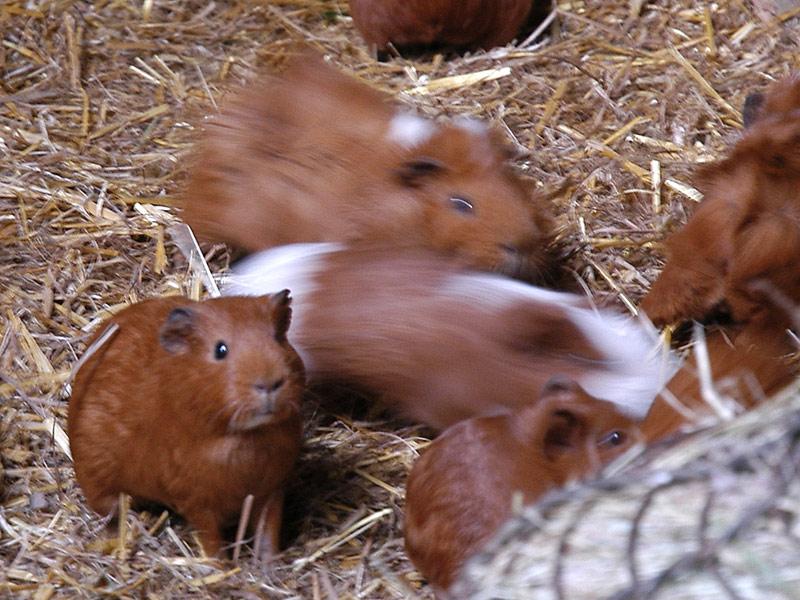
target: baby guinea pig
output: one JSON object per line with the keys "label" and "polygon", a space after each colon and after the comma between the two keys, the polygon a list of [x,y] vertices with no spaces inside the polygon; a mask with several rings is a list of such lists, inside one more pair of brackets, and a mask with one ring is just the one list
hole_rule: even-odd
{"label": "baby guinea pig", "polygon": [[504,272],[510,276],[535,280],[552,266],[547,250],[552,238],[552,220],[531,186],[511,171],[497,136],[481,122],[464,119],[439,123],[403,112],[391,104],[387,96],[330,66],[315,56],[304,54],[294,59],[283,74],[267,77],[234,94],[208,123],[197,148],[197,160],[184,195],[184,218],[201,239],[224,242],[247,252],[295,242],[338,242],[393,246],[422,246],[457,257],[473,267]]}
{"label": "baby guinea pig", "polygon": [[592,398],[567,378],[555,377],[544,389],[539,403],[516,409],[511,414],[468,419],[450,428],[432,442],[413,466],[407,482],[404,534],[407,553],[419,570],[435,587],[440,598],[451,584],[465,560],[484,546],[498,529],[511,515],[515,494],[521,494],[521,503],[530,504],[548,491],[590,473],[635,443],[638,435],[636,424],[613,404]]}
{"label": "baby guinea pig", "polygon": [[213,556],[223,548],[222,529],[237,522],[246,495],[255,495],[249,526],[255,538],[254,554],[265,557],[277,551],[285,482],[298,457],[302,432],[300,406],[304,385],[304,371],[301,359],[286,338],[291,315],[289,294],[286,290],[266,297],[232,297],[195,302],[179,297],[146,300],[123,310],[109,321],[120,326],[115,335],[92,354],[76,375],[69,404],[68,429],[76,476],[90,507],[102,515],[113,512],[120,492],[127,492],[134,500],[158,502],[183,515],[198,532],[205,552]]}
{"label": "baby guinea pig", "polygon": [[589,394],[618,404],[623,412],[643,418],[655,396],[673,373],[672,359],[648,323],[593,308],[585,297],[539,288],[495,274],[464,269],[458,262],[423,249],[346,249],[330,244],[303,244],[270,249],[242,261],[224,287],[223,294],[259,294],[289,286],[294,292],[293,342],[303,358],[311,383],[337,382],[353,385],[380,397],[390,408],[406,418],[440,429],[472,416],[501,413],[535,401],[551,376],[563,373],[575,379]]}
{"label": "baby guinea pig", "polygon": [[776,305],[800,303],[800,78],[793,77],[776,85],[762,100],[750,102],[747,111],[748,128],[726,158],[703,167],[698,173],[699,185],[706,195],[684,227],[667,240],[667,264],[642,303],[642,307],[656,325],[692,319],[705,319],[719,313],[727,313],[737,322],[755,324],[751,331],[776,332],[792,324],[787,310],[776,310]]}
{"label": "baby guinea pig", "polygon": [[486,49],[507,44],[515,38],[531,13],[536,0],[350,0],[350,13],[354,23],[372,52],[382,59],[386,56],[390,44],[399,49],[423,47],[434,45],[460,49]]}

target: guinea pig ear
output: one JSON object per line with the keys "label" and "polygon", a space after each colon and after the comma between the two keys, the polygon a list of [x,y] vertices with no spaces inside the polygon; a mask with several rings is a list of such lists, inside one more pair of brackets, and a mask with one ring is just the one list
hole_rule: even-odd
{"label": "guinea pig ear", "polygon": [[589,434],[589,429],[585,416],[566,405],[560,408],[555,408],[547,413],[542,420],[542,426],[544,430],[544,435],[542,439],[544,456],[549,460],[554,462],[563,454],[571,452],[584,445]]}
{"label": "guinea pig ear", "polygon": [[765,96],[761,93],[756,92],[748,95],[745,101],[742,112],[743,124],[746,129],[753,125],[758,119],[764,104]]}
{"label": "guinea pig ear", "polygon": [[159,336],[159,341],[163,348],[172,354],[181,352],[187,350],[190,343],[188,339],[194,329],[195,323],[195,313],[190,309],[186,307],[176,307],[171,310],[160,329]]}
{"label": "guinea pig ear", "polygon": [[435,176],[444,171],[446,165],[432,158],[424,157],[415,157],[403,162],[400,166],[393,170],[393,174],[397,177],[402,184],[409,187],[419,187],[423,183],[425,179]]}
{"label": "guinea pig ear", "polygon": [[542,389],[540,396],[542,399],[573,400],[586,394],[575,380],[564,374],[557,374],[552,377],[545,385]]}
{"label": "guinea pig ear", "polygon": [[285,289],[270,296],[268,308],[270,317],[274,332],[274,337],[278,342],[282,343],[286,341],[286,335],[290,324],[292,311],[291,306],[292,300],[289,289]]}
{"label": "guinea pig ear", "polygon": [[588,435],[588,425],[585,417],[579,409],[584,399],[588,396],[578,383],[568,376],[561,374],[552,377],[545,385],[540,395],[540,404],[544,409],[544,415],[540,420],[542,436],[543,451],[548,460],[554,461],[562,454],[573,450],[584,443]]}

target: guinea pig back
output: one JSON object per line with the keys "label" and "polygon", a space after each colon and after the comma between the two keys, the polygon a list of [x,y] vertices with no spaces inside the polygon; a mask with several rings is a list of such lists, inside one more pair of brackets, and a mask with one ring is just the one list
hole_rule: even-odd
{"label": "guinea pig back", "polygon": [[653,398],[672,374],[673,363],[649,324],[591,307],[584,297],[539,288],[495,274],[464,270],[458,262],[424,250],[342,249],[334,245],[293,245],[264,251],[239,263],[223,294],[261,293],[291,285],[295,298],[293,340],[305,363],[312,382],[338,381],[358,386],[379,395],[390,407],[406,417],[440,429],[475,415],[500,413],[535,401],[551,376],[565,374],[576,380],[589,394],[615,403],[633,416],[643,417]]}
{"label": "guinea pig back", "polygon": [[615,405],[589,396],[568,378],[556,377],[544,389],[541,400],[536,404],[517,409],[508,415],[471,418],[455,425],[433,441],[414,465],[408,478],[404,523],[405,544],[408,555],[423,575],[441,592],[449,587],[464,561],[481,548],[511,515],[515,493],[524,504],[531,503],[548,491],[591,472],[635,443],[638,438],[638,429],[634,421],[619,411]]}
{"label": "guinea pig back", "polygon": [[[697,352],[705,353],[699,360],[707,358],[712,386],[724,405],[720,407],[732,415],[757,405],[790,383],[798,374],[785,355],[788,335],[773,332],[768,336],[762,335],[754,336],[747,330],[737,336],[737,343],[732,342],[726,330],[714,329],[703,335],[703,344],[695,343],[693,355],[688,357],[663,390],[656,398],[641,425],[642,437],[649,443],[679,432],[683,429],[700,426],[709,421],[709,417],[717,420],[721,417],[707,401],[697,366]],[[747,343],[751,339],[758,339],[761,343],[753,344]]]}
{"label": "guinea pig back", "polygon": [[350,0],[350,12],[354,23],[369,47],[380,55],[386,52],[390,44],[398,49],[439,45],[459,49],[490,48],[511,42],[518,33],[528,17],[535,2],[531,0]]}
{"label": "guinea pig back", "polygon": [[389,103],[388,97],[306,53],[294,59],[284,73],[265,77],[233,94],[216,117],[209,119],[197,148],[196,162],[184,196],[184,218],[201,239],[221,241],[248,252],[293,242],[341,242],[396,246],[423,246],[445,254],[458,256],[466,263],[482,269],[498,270],[519,278],[534,279],[551,266],[547,251],[552,238],[552,219],[531,186],[512,172],[498,136],[480,122],[464,119],[439,123],[403,112]]}
{"label": "guinea pig back", "polygon": [[303,363],[286,338],[291,312],[288,290],[266,297],[233,297],[196,302],[178,297],[146,300],[126,308],[108,321],[119,326],[115,334],[89,357],[76,374],[69,404],[68,429],[76,476],[90,506],[100,514],[111,514],[122,491],[136,500],[156,502],[178,511],[198,530],[206,553],[217,554],[223,546],[222,530],[237,519],[246,495],[255,495],[249,527],[256,537],[255,553],[263,555],[277,550],[285,482],[297,458],[301,443],[300,404],[305,382]]}

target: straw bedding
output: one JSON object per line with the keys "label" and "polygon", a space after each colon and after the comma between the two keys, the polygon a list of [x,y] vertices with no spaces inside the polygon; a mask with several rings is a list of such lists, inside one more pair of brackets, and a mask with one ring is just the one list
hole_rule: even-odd
{"label": "straw bedding", "polygon": [[[691,185],[692,165],[716,158],[737,135],[744,96],[799,68],[800,25],[791,7],[777,19],[763,10],[770,2],[628,1],[558,2],[554,24],[537,40],[464,56],[428,56],[377,63],[370,59],[348,16],[345,1],[48,0],[6,1],[0,7],[0,285],[0,597],[31,598],[432,598],[432,594],[403,554],[401,528],[405,474],[430,432],[389,419],[353,398],[343,398],[340,411],[308,404],[305,449],[287,501],[284,554],[268,565],[245,557],[237,565],[204,559],[190,528],[175,515],[122,510],[120,525],[111,529],[87,508],[74,478],[65,433],[70,373],[96,324],[114,310],[142,298],[174,294],[202,297],[201,280],[172,242],[168,231],[180,214],[176,207],[202,116],[213,112],[227,89],[262,68],[278,68],[299,46],[313,46],[342,68],[394,95],[400,103],[431,116],[466,115],[489,119],[508,133],[520,171],[536,180],[552,201],[565,261],[574,280],[601,303],[632,309],[662,266],[661,242],[698,198]],[[587,577],[608,572],[609,559],[622,571],[636,553],[625,550],[625,534],[653,483],[648,472],[674,477],[669,491],[687,502],[685,529],[658,543],[669,549],[636,557],[641,581],[649,580],[678,556],[697,551],[697,538],[716,540],[753,504],[773,503],[737,531],[737,543],[776,560],[759,572],[737,569],[742,553],[706,573],[711,578],[781,580],[768,589],[774,598],[796,595],[796,560],[783,560],[783,552],[797,553],[796,482],[782,483],[778,467],[796,468],[796,393],[784,403],[675,446],[654,466],[646,461],[612,477],[611,484],[571,489],[528,514],[521,534],[541,549],[534,561],[551,562],[559,544],[544,544],[576,512],[587,511],[583,524],[570,533],[569,545],[589,546],[600,532],[617,531],[621,537],[599,541],[615,558],[593,551],[569,566]],[[696,521],[717,481],[725,483],[716,498],[735,488],[728,520],[699,528]],[[214,273],[224,273],[230,261],[226,248],[214,247],[206,255]],[[529,579],[543,597],[560,596],[550,574]],[[760,597],[717,587],[705,597]],[[732,468],[741,452],[747,456],[748,469]],[[553,516],[552,526],[538,518],[539,513]],[[612,595],[615,578],[601,592]]]}

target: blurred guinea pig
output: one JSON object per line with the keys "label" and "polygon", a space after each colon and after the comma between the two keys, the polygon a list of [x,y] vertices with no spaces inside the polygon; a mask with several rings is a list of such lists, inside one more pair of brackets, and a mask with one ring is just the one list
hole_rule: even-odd
{"label": "blurred guinea pig", "polygon": [[349,0],[350,12],[354,23],[370,49],[381,59],[385,59],[390,45],[398,49],[440,46],[458,50],[475,49],[488,49],[510,43],[525,25],[541,11],[533,9],[538,3],[534,0]]}
{"label": "blurred guinea pig", "polygon": [[330,66],[311,54],[296,57],[285,72],[259,81],[233,95],[218,114],[209,120],[197,148],[197,160],[184,195],[184,218],[201,239],[224,242],[247,252],[295,242],[339,242],[394,246],[421,246],[462,259],[466,264],[482,269],[501,271],[513,277],[535,280],[553,266],[547,251],[552,238],[552,220],[532,186],[512,172],[502,145],[483,122],[464,119],[440,123],[410,114],[392,105],[386,95]]}
{"label": "blurred guinea pig", "polygon": [[285,483],[300,452],[302,433],[300,406],[305,380],[302,361],[286,338],[291,315],[289,292],[285,290],[267,297],[232,297],[195,302],[179,297],[152,299],[127,307],[108,321],[119,326],[115,334],[95,351],[78,370],[69,403],[68,429],[76,476],[90,507],[102,515],[111,514],[122,491],[135,500],[162,504],[183,515],[198,531],[204,550],[211,556],[223,549],[223,529],[237,523],[244,499],[252,493],[254,500],[249,525],[255,538],[254,553],[262,557],[277,552]]}
{"label": "blurred guinea pig", "polygon": [[636,423],[610,403],[590,397],[578,385],[566,378],[556,376],[545,387],[538,403],[517,409],[506,415],[468,419],[448,429],[431,443],[414,465],[408,478],[404,522],[405,545],[409,557],[441,596],[451,584],[465,560],[481,549],[511,514],[516,494],[521,505],[531,503],[548,491],[591,473],[635,443],[639,437]]}
{"label": "blurred guinea pig", "polygon": [[539,288],[496,274],[463,269],[457,262],[423,249],[345,249],[333,244],[300,244],[266,250],[241,261],[225,286],[224,294],[259,294],[288,286],[293,290],[294,306],[293,343],[302,356],[312,383],[333,381],[353,385],[379,396],[389,407],[404,417],[441,429],[472,416],[501,413],[536,401],[548,380],[558,373],[570,376],[590,394],[618,404],[621,411],[643,418],[656,394],[671,376],[674,364],[648,323],[592,307],[585,297]]}
{"label": "blurred guinea pig", "polygon": [[732,416],[754,407],[790,383],[798,374],[784,355],[789,336],[785,340],[778,334],[757,337],[763,343],[755,344],[742,342],[756,337],[746,331],[739,336],[736,345],[729,339],[728,330],[715,329],[703,334],[703,345],[695,341],[693,354],[686,359],[664,389],[656,398],[641,425],[642,437],[649,443],[670,436],[688,428],[695,428],[723,417],[707,402],[697,365],[697,353],[702,352],[707,357],[712,391],[722,404],[719,408]]}
{"label": "blurred guinea pig", "polygon": [[642,302],[642,307],[653,322],[659,325],[694,319],[704,320],[722,313],[730,316],[735,322],[755,325],[748,331],[768,335],[794,324],[792,316],[800,299],[800,78],[793,77],[779,83],[765,96],[751,96],[745,110],[747,129],[726,158],[703,167],[698,174],[699,186],[706,196],[684,227],[672,235],[666,243],[667,262],[662,272]]}

